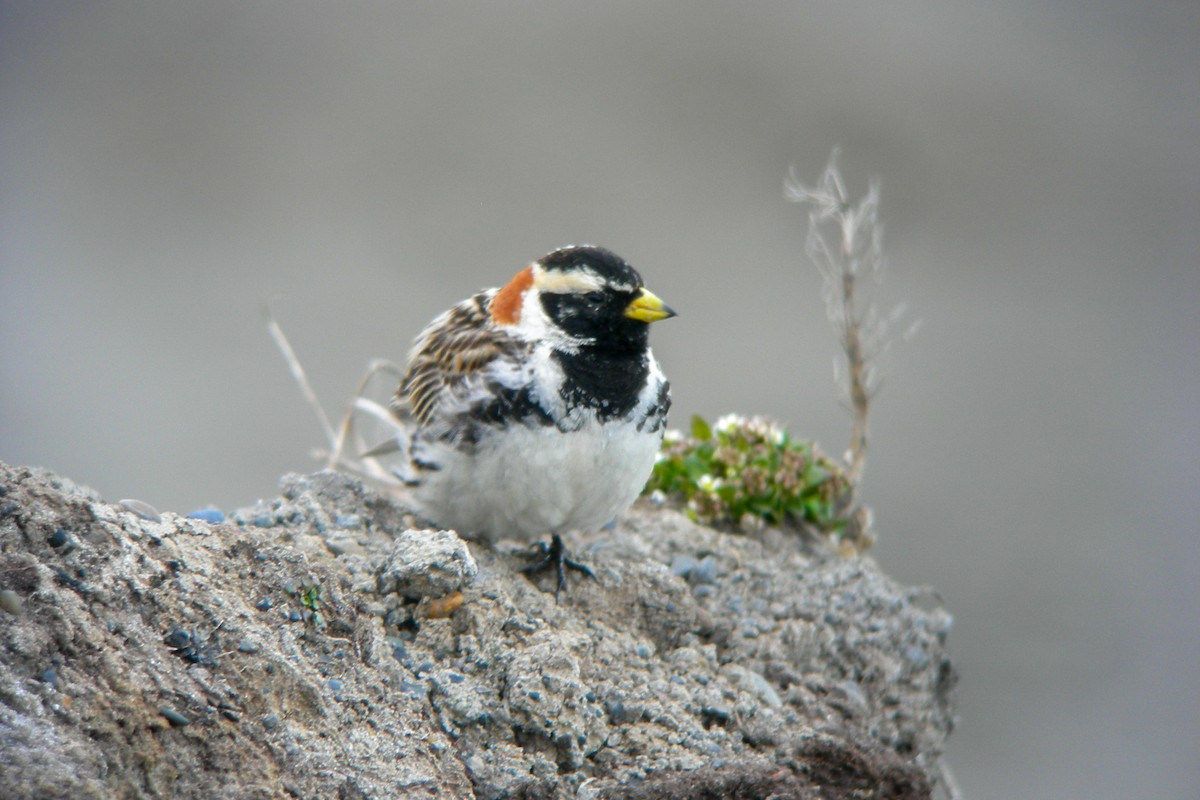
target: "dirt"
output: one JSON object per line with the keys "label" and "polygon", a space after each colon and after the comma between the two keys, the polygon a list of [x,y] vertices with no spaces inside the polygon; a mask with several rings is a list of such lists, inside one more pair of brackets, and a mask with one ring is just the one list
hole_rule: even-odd
{"label": "dirt", "polygon": [[520,571],[528,551],[515,543],[480,544],[431,529],[396,499],[335,473],[284,476],[280,496],[214,522],[109,502],[50,472],[0,465],[0,795],[7,798],[685,798],[930,798],[941,774],[943,745],[953,726],[953,669],[945,647],[952,620],[931,591],[897,586],[867,557],[839,557],[820,541],[783,529],[743,535],[700,527],[672,509],[641,504],[598,533],[566,537],[573,555],[593,568],[595,580],[571,573],[569,588],[556,598],[552,575],[528,577]]}

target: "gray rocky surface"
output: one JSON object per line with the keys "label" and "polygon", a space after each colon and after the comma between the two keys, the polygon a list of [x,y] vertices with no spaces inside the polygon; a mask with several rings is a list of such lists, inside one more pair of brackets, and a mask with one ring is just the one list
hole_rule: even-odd
{"label": "gray rocky surface", "polygon": [[432,532],[395,500],[337,473],[284,477],[281,495],[216,523],[164,511],[149,520],[50,473],[0,464],[0,695],[0,797],[327,798],[664,798],[668,797],[917,798],[930,796],[938,781],[943,744],[952,727],[954,671],[945,651],[950,618],[930,592],[896,586],[867,557],[839,558],[794,532],[769,530],[748,537],[700,527],[670,509],[641,505],[598,533],[567,537],[574,554],[594,567],[597,580],[579,579],[556,601],[550,576],[528,580],[517,544],[468,545],[452,532]]}

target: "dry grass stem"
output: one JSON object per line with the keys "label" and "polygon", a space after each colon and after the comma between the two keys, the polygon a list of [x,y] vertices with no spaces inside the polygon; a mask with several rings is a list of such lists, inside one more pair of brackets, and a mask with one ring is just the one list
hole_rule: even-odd
{"label": "dry grass stem", "polygon": [[838,152],[836,148],[817,184],[811,188],[803,183],[792,169],[785,183],[785,198],[809,206],[806,252],[823,278],[822,296],[829,321],[838,337],[841,353],[835,360],[835,379],[842,393],[842,402],[852,416],[851,440],[847,458],[849,475],[856,488],[862,479],[868,448],[868,428],[871,401],[880,387],[883,364],[893,341],[889,331],[902,312],[901,308],[886,316],[880,313],[874,296],[883,278],[882,226],[878,212],[880,195],[878,181],[872,181],[865,197],[855,203],[851,201],[836,163]]}
{"label": "dry grass stem", "polygon": [[314,411],[325,435],[326,441],[332,443],[335,437],[333,427],[310,384],[299,360],[289,341],[271,312],[269,300],[262,304],[262,312],[268,331],[282,355],[292,375],[306,400]]}
{"label": "dry grass stem", "polygon": [[[388,489],[399,489],[404,483],[376,458],[398,448],[397,441],[403,430],[389,409],[369,396],[376,375],[388,375],[394,388],[403,372],[394,363],[380,359],[371,362],[339,426],[335,429],[320,403],[292,346],[271,312],[268,303],[264,303],[262,311],[270,334],[288,366],[302,393],[321,425],[327,445],[326,449],[316,451],[317,458],[324,460],[324,469],[333,469],[348,473]],[[361,419],[373,423],[384,444],[369,448],[361,430]]]}

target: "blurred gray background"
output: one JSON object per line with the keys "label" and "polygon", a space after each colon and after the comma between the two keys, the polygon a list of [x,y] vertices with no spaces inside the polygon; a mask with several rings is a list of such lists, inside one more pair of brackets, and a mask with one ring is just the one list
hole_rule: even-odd
{"label": "blurred gray background", "polygon": [[766,412],[839,454],[848,442],[848,420],[837,404],[818,277],[803,255],[804,213],[781,199],[787,167],[815,182],[835,145],[854,195],[880,176],[889,264],[884,305],[905,301],[924,328],[896,353],[875,412],[865,489],[881,538],[874,555],[900,581],[937,587],[958,619],[951,643],[961,671],[961,723],[949,757],[967,798],[1195,798],[1200,781],[1200,53],[1200,3],[1180,2],[600,2],[594,3],[4,2],[0,15],[0,460],[52,467],[115,500],[132,496],[182,513],[211,502],[229,510],[274,493],[279,474],[312,469],[321,433],[265,331],[258,307],[268,297],[330,412],[339,412],[371,357],[399,358],[430,316],[563,242],[600,242],[625,256],[682,316],[654,329],[654,347],[673,381],[677,427],[693,413]]}

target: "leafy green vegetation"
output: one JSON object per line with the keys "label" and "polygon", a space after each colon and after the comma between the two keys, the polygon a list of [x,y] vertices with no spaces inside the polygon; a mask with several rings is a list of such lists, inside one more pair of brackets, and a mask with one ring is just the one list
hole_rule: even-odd
{"label": "leafy green vegetation", "polygon": [[683,503],[690,517],[705,524],[730,525],[747,531],[763,525],[804,524],[838,539],[852,518],[853,487],[844,469],[820,452],[813,443],[792,439],[787,432],[766,418],[726,415],[710,426],[702,417],[693,416],[690,437],[672,430],[664,438],[664,445],[645,491],[656,492]]}

